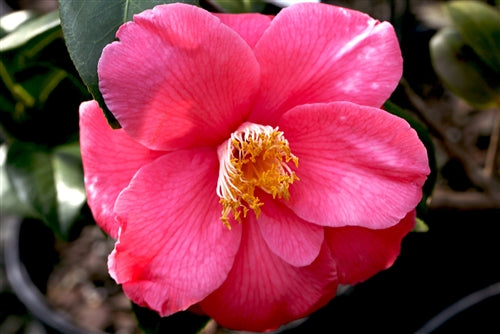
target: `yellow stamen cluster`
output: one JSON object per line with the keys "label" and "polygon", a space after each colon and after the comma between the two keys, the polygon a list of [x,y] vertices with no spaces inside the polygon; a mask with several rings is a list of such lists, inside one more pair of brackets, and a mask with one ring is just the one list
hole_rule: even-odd
{"label": "yellow stamen cluster", "polygon": [[256,187],[277,198],[289,199],[289,185],[299,179],[287,164],[291,161],[298,167],[298,158],[291,153],[288,141],[284,138],[283,133],[276,128],[250,123],[244,123],[237,131],[232,134],[230,139],[218,149],[220,165],[217,193],[223,206],[221,220],[230,230],[229,216],[231,212],[235,220],[241,222],[242,217],[246,217],[250,209],[254,211],[258,218],[262,202],[255,194]]}

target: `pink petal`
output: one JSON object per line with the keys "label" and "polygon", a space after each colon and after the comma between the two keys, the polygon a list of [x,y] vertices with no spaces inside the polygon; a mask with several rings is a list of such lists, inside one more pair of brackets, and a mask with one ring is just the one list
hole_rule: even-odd
{"label": "pink petal", "polygon": [[100,87],[107,105],[129,135],[149,148],[167,150],[218,144],[228,137],[230,132],[236,128],[247,115],[258,88],[259,76],[259,66],[248,44],[234,31],[208,12],[197,7],[183,4],[158,5],[134,17],[134,21],[121,26],[117,33],[119,40],[107,46],[103,51],[98,68]]}
{"label": "pink petal", "polygon": [[297,216],[288,208],[282,204],[273,200],[271,196],[263,197],[261,194],[260,198],[264,201],[261,214],[257,220],[263,237],[271,251],[277,255],[283,260],[293,266],[299,267],[309,265],[317,258],[322,246],[324,238],[324,228],[315,224],[312,224],[303,220]]}
{"label": "pink petal", "polygon": [[379,272],[388,268],[393,264],[400,252],[401,239],[412,230],[415,222],[415,212],[413,211],[406,216],[401,222],[394,226],[386,229],[376,230],[367,229],[362,227],[353,226],[338,228],[326,228],[326,234],[325,238],[334,257],[337,265],[339,280],[339,284],[354,284],[365,280]]}
{"label": "pink petal", "polygon": [[377,108],[367,107],[345,102],[338,102],[327,104],[314,104],[297,107],[285,114],[278,125],[288,140],[292,151],[300,160],[296,173],[300,180],[294,183],[290,188],[290,200],[283,202],[288,206],[301,218],[324,226],[337,227],[349,225],[376,229],[390,227],[399,222],[407,213],[415,208],[421,198],[421,188],[429,171],[426,149],[415,132],[406,121]]}
{"label": "pink petal", "polygon": [[255,47],[255,54],[261,66],[262,73],[261,94],[249,121],[274,125],[282,113],[295,106],[310,103],[341,101],[348,101],[364,105],[379,107],[387,100],[397,85],[402,74],[402,59],[397,37],[392,26],[388,22],[381,23],[360,12],[324,4],[303,3],[291,6],[281,11],[275,18]]}
{"label": "pink petal", "polygon": [[134,141],[122,130],[112,130],[105,119],[102,111],[96,101],[87,101],[80,104],[80,137],[81,151],[85,176],[85,183],[89,205],[96,221],[103,230],[114,238],[118,237],[118,223],[115,219],[115,215],[113,211],[116,199],[121,191],[127,186],[135,173],[143,166],[149,163],[165,152],[152,151]]}
{"label": "pink petal", "polygon": [[268,28],[273,17],[271,16],[254,13],[246,14],[222,14],[214,13],[221,21],[221,22],[230,27],[234,30],[248,43],[252,49],[261,37],[265,30]]}
{"label": "pink petal", "polygon": [[115,209],[122,227],[118,241],[109,261],[110,272],[117,282],[123,284],[123,288],[128,297],[140,305],[147,306],[165,316],[181,310],[185,310],[205,297],[219,287],[226,278],[231,268],[240,243],[241,233],[241,226],[235,223],[231,231],[220,220],[221,208],[215,191],[218,173],[218,162],[215,150],[201,149],[192,149],[166,154],[140,170],[131,182],[129,187],[118,198]]}
{"label": "pink petal", "polygon": [[330,255],[329,251],[324,246],[315,262],[305,267],[294,267],[277,257],[268,247],[262,236],[253,215],[248,221],[243,222],[243,237],[241,243],[241,247],[229,276],[222,286],[200,303],[202,309],[218,323],[224,327],[252,331],[262,331],[276,328],[282,324],[305,316],[316,310],[328,302],[335,294],[337,286],[335,264]]}

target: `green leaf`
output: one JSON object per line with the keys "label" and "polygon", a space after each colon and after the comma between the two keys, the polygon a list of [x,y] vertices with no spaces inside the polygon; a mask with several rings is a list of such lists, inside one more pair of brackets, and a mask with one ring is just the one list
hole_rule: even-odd
{"label": "green leaf", "polygon": [[499,99],[500,87],[500,74],[494,72],[486,66],[466,43],[459,32],[453,28],[446,28],[439,31],[430,41],[430,49],[432,64],[437,74],[443,82],[449,89],[472,105],[478,108],[487,108],[495,105],[495,100]]}
{"label": "green leaf", "polygon": [[18,197],[12,186],[12,185],[7,175],[6,162],[8,148],[6,144],[0,145],[0,213],[4,214],[5,213],[23,216],[23,217],[27,216],[31,217],[36,216],[36,212],[33,211],[31,207],[23,203]]}
{"label": "green leaf", "polygon": [[8,149],[5,167],[8,183],[11,187],[6,189],[5,192],[11,191],[7,196],[18,199],[24,211],[25,216],[35,217],[42,220],[58,235],[63,238],[67,238],[75,218],[79,215],[80,211],[86,200],[80,156],[78,150],[78,144],[67,145],[57,147],[53,150],[47,150],[32,143],[14,141]]}
{"label": "green leaf", "polygon": [[167,317],[160,317],[155,311],[132,304],[133,310],[138,321],[139,327],[143,330],[145,334],[178,333],[192,334],[199,333],[206,325],[210,318],[206,316],[200,316],[188,311],[181,311]]}
{"label": "green leaf", "polygon": [[30,20],[1,39],[0,40],[0,52],[5,52],[19,47],[25,44],[32,39],[39,35],[58,30],[60,22],[58,12],[53,12],[31,20]]}
{"label": "green leaf", "polygon": [[14,31],[18,28],[23,24],[32,19],[36,16],[34,11],[26,10],[19,10],[0,17],[0,37],[3,37],[8,34]]}
{"label": "green leaf", "polygon": [[259,12],[262,11],[266,4],[262,1],[258,0],[234,0],[230,1],[226,0],[213,0],[212,3],[220,10],[224,12],[231,13]]}
{"label": "green leaf", "polygon": [[447,8],[455,28],[459,31],[466,44],[470,46],[485,63],[498,73],[500,73],[500,12],[495,8],[479,1],[452,1],[447,4]]}
{"label": "green leaf", "polygon": [[405,119],[416,132],[419,138],[426,148],[429,164],[431,171],[423,187],[423,197],[417,208],[418,214],[424,213],[427,209],[426,203],[428,198],[432,193],[436,183],[438,173],[435,148],[432,139],[426,126],[409,113],[390,101],[387,101],[384,105],[384,109],[392,114]]}
{"label": "green leaf", "polygon": [[56,233],[60,234],[60,230],[57,223],[56,196],[51,160],[49,154],[32,144],[15,141],[10,146],[7,154],[6,169],[8,178],[14,193],[24,206],[28,207],[35,213],[35,217],[44,220]]}
{"label": "green leaf", "polygon": [[58,220],[61,230],[66,235],[70,230],[73,223],[79,214],[81,209],[86,201],[86,197],[79,145],[78,143],[75,143],[57,147],[52,154],[52,161],[55,186],[57,197],[57,208]]}
{"label": "green leaf", "polygon": [[417,217],[415,223],[415,225],[412,231],[414,232],[423,233],[430,231],[428,226],[424,221]]}
{"label": "green leaf", "polygon": [[108,44],[115,40],[115,34],[120,25],[132,19],[133,15],[162,3],[181,2],[195,4],[195,0],[174,1],[156,0],[97,0],[87,1],[59,0],[59,6],[63,31],[68,50],[78,72],[94,98],[102,108],[109,123],[113,128],[118,128],[119,124],[106,106],[98,87],[97,65],[103,49]]}

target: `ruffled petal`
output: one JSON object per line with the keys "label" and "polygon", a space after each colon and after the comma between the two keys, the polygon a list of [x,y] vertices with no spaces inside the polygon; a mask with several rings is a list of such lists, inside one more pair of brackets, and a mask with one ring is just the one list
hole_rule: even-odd
{"label": "ruffled petal", "polygon": [[123,284],[123,289],[127,296],[139,305],[146,306],[165,316],[181,310],[185,310],[205,297],[219,287],[226,278],[232,266],[241,239],[241,226],[236,223],[230,231],[220,220],[221,208],[215,191],[218,171],[216,150],[200,149],[192,149],[170,153],[159,158],[139,171],[128,187],[118,198],[115,209],[121,225],[120,236],[108,263],[111,275],[119,283]]}
{"label": "ruffled petal", "polygon": [[122,130],[112,130],[108,124],[101,109],[96,101],[87,101],[80,104],[80,143],[84,172],[84,178],[87,195],[87,200],[96,221],[103,230],[114,238],[118,238],[118,226],[113,209],[118,195],[129,183],[133,176],[142,166],[147,165],[165,152],[152,151],[134,141]]}
{"label": "ruffled petal", "polygon": [[400,253],[400,249],[402,238],[411,231],[415,223],[415,212],[413,211],[406,216],[400,223],[388,229],[374,230],[353,226],[338,228],[326,228],[325,233],[325,238],[337,265],[338,275],[340,284],[355,284],[371,277],[377,273],[390,267],[394,262]]}
{"label": "ruffled petal", "polygon": [[283,9],[273,20],[255,47],[255,54],[261,66],[262,74],[261,91],[254,110],[249,120],[256,123],[275,125],[281,114],[295,106],[310,103],[341,101],[348,101],[364,105],[379,107],[387,100],[397,85],[402,74],[402,58],[396,34],[392,26],[386,22],[381,23],[360,12],[325,4],[302,3]]}
{"label": "ruffled petal", "polygon": [[262,211],[259,217],[258,222],[262,235],[270,250],[290,265],[299,267],[309,265],[315,260],[320,252],[324,239],[324,227],[304,221],[283,204],[273,200],[271,196],[260,196],[260,197],[265,203],[262,207]]}
{"label": "ruffled petal", "polygon": [[104,50],[98,65],[99,82],[106,104],[129,135],[149,148],[169,150],[219,144],[242,122],[248,113],[258,88],[260,68],[250,47],[234,30],[223,24],[215,16],[200,8],[184,4],[158,5],[133,17],[134,21],[122,25],[117,33],[119,41],[108,45]]}
{"label": "ruffled petal", "polygon": [[307,221],[330,227],[359,226],[376,229],[393,226],[416,207],[422,196],[421,188],[429,171],[426,149],[415,132],[406,121],[377,108],[367,107],[345,102],[337,102],[328,104],[314,104],[297,107],[285,114],[278,124],[289,142],[292,152],[299,160],[296,173],[300,180],[294,183],[290,188],[290,201],[283,201],[299,216]]}
{"label": "ruffled petal", "polygon": [[223,23],[230,27],[238,33],[248,44],[252,49],[261,37],[265,30],[268,28],[273,17],[268,15],[264,15],[255,13],[243,14],[224,14],[214,13],[221,21]]}
{"label": "ruffled petal", "polygon": [[199,304],[202,309],[218,323],[224,327],[252,331],[262,331],[276,328],[285,323],[305,316],[325,305],[336,294],[337,282],[335,265],[325,244],[315,262],[305,267],[295,267],[283,261],[270,250],[262,237],[256,221],[253,216],[243,223],[243,234],[241,246],[232,269],[227,279],[221,287]]}

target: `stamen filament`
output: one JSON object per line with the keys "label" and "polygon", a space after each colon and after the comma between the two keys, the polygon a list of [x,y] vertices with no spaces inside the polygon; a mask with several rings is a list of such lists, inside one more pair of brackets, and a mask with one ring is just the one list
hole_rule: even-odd
{"label": "stamen filament", "polygon": [[241,222],[242,218],[246,218],[249,211],[253,210],[258,219],[263,203],[255,194],[256,187],[276,198],[290,199],[289,187],[298,178],[288,163],[293,162],[298,168],[298,158],[292,154],[288,142],[281,131],[277,128],[251,123],[244,123],[238,130],[233,133],[228,141],[219,147],[218,151],[220,163],[219,176],[217,188],[217,194],[223,207],[221,221],[230,229],[230,214],[232,213],[234,220]]}

